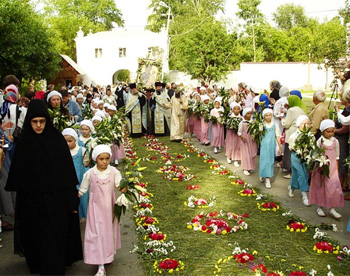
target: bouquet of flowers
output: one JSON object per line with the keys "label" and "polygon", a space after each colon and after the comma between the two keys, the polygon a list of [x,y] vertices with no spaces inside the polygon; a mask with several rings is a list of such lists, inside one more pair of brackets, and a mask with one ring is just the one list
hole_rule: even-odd
{"label": "bouquet of flowers", "polygon": [[260,209],[262,211],[272,211],[277,212],[275,211],[279,210],[279,206],[273,202],[265,202],[261,204],[259,203],[257,203],[258,209]]}
{"label": "bouquet of flowers", "polygon": [[192,106],[193,114],[196,118],[200,118],[201,116],[201,102],[194,102]]}
{"label": "bouquet of flowers", "polygon": [[260,146],[262,138],[265,135],[266,131],[265,127],[264,126],[264,119],[262,113],[263,108],[261,108],[260,107],[259,112],[256,113],[252,121],[250,122],[248,122],[248,132],[252,137],[252,139],[256,142],[258,147]]}
{"label": "bouquet of flowers", "polygon": [[53,109],[48,108],[48,111],[53,124],[55,128],[59,130],[61,132],[66,128],[68,128],[74,125],[75,122],[72,122],[70,117],[69,113],[66,115],[62,113],[61,108],[60,106],[57,106]]}
{"label": "bouquet of flowers", "polygon": [[314,137],[310,131],[310,129],[306,129],[305,126],[303,130],[299,130],[300,132],[297,137],[293,148],[298,157],[301,159],[301,162],[307,162],[307,158],[310,154],[311,151],[315,149],[316,145],[316,142]]}
{"label": "bouquet of flowers", "polygon": [[130,204],[132,204],[136,202],[140,202],[140,192],[146,192],[145,188],[138,185],[139,181],[139,178],[141,178],[141,172],[147,167],[140,167],[139,164],[142,159],[138,159],[129,169],[126,173],[126,176],[128,176],[128,179],[123,178],[120,182],[119,186],[121,192],[126,188],[128,189],[124,192],[122,192],[122,195],[118,197],[115,203],[114,208],[114,214],[120,223],[121,214],[125,214],[126,210]]}
{"label": "bouquet of flowers", "polygon": [[293,232],[306,232],[307,230],[307,226],[305,226],[305,223],[298,222],[293,220],[290,220],[288,223],[288,225],[286,227],[287,230]]}
{"label": "bouquet of flowers", "polygon": [[[308,169],[312,171],[319,169],[321,174],[322,175],[326,175],[329,179],[329,169],[330,161],[326,155],[325,152],[325,147],[318,147],[316,144],[315,146],[306,157],[306,161]],[[321,146],[323,142],[321,139]]]}
{"label": "bouquet of flowers", "polygon": [[181,271],[179,270],[184,270],[184,264],[182,261],[178,261],[174,259],[166,258],[168,259],[160,260],[159,264],[156,260],[153,266],[154,268],[154,272],[156,272],[160,274],[167,273],[172,274],[170,273]]}
{"label": "bouquet of flowers", "polygon": [[209,114],[208,121],[209,121],[214,125],[216,125],[218,122],[218,118],[216,116],[210,115]]}
{"label": "bouquet of flowers", "polygon": [[123,131],[123,124],[120,118],[116,116],[114,116],[109,120],[106,118],[103,119],[101,123],[97,126],[95,127],[96,133],[93,134],[93,137],[97,139],[96,140],[97,144],[110,144],[114,143],[119,146],[123,141],[124,134]]}
{"label": "bouquet of flowers", "polygon": [[227,129],[230,129],[236,131],[238,130],[239,123],[243,120],[242,119],[241,117],[228,117],[226,121],[225,122]]}
{"label": "bouquet of flowers", "polygon": [[92,110],[89,104],[85,104],[82,109],[81,111],[82,113],[83,118],[86,119],[91,119],[93,117]]}

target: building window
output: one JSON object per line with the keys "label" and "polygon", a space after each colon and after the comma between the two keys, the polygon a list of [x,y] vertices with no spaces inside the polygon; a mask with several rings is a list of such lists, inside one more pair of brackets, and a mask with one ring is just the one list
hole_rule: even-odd
{"label": "building window", "polygon": [[95,58],[102,58],[102,48],[95,48]]}
{"label": "building window", "polygon": [[119,57],[122,58],[126,57],[126,48],[119,48]]}

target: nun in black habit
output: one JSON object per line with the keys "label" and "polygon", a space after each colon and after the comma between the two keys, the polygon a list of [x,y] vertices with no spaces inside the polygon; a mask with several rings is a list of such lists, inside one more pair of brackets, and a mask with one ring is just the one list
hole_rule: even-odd
{"label": "nun in black habit", "polygon": [[21,136],[18,140],[5,189],[17,192],[15,223],[15,253],[25,256],[28,267],[32,273],[39,273],[43,275],[64,275],[66,267],[77,261],[82,259],[82,250],[78,211],[79,200],[76,187],[78,183],[71,155],[64,137],[53,126],[46,107],[42,100],[32,100],[29,105]]}

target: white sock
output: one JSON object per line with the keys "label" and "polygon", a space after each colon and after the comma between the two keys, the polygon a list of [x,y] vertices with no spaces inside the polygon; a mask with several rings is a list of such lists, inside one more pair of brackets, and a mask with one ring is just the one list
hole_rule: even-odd
{"label": "white sock", "polygon": [[99,265],[98,268],[98,270],[100,270],[104,269],[104,265]]}
{"label": "white sock", "polygon": [[302,196],[302,198],[309,198],[307,196],[307,192],[301,192]]}

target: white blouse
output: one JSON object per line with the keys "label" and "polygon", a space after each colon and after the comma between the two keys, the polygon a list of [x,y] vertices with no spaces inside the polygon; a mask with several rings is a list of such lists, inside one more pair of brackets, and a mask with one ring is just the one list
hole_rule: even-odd
{"label": "white blouse", "polygon": [[[95,165],[92,169],[93,173],[95,173],[99,179],[107,179],[110,175],[111,171],[113,170],[115,171],[115,175],[114,182],[115,187],[119,187],[119,184],[122,177],[120,171],[113,167],[109,165],[108,165],[107,169],[103,171],[99,171],[97,168],[97,165]],[[79,194],[81,195],[85,194],[88,190],[91,182],[91,178],[90,176],[91,170],[90,170],[85,173],[81,184],[79,190]]]}

